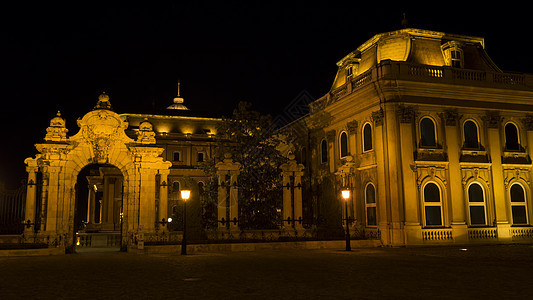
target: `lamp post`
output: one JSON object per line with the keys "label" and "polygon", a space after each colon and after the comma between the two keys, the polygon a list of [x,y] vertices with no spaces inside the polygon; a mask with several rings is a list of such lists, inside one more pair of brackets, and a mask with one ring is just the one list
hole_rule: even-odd
{"label": "lamp post", "polygon": [[343,200],[344,198],[345,204],[345,210],[346,230],[346,251],[351,251],[350,239],[349,226],[348,207],[348,200],[350,197],[350,190],[346,189],[345,189],[341,191],[342,195]]}
{"label": "lamp post", "polygon": [[186,237],[186,203],[190,196],[191,191],[189,190],[181,190],[181,197],[184,202],[183,219],[183,234],[181,251],[181,255],[186,255],[186,248],[187,244]]}

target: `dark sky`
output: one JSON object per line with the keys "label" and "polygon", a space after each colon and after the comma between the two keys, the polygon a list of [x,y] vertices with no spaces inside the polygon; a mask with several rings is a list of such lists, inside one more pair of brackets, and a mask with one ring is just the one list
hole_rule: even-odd
{"label": "dark sky", "polygon": [[154,102],[157,109],[170,105],[177,90],[177,81],[181,80],[185,105],[194,110],[211,112],[215,115],[229,114],[240,100],[251,102],[256,110],[274,115],[282,113],[288,103],[303,90],[317,98],[328,92],[335,74],[337,61],[375,34],[400,29],[402,13],[406,12],[410,27],[485,37],[487,52],[501,69],[533,74],[533,64],[530,60],[527,33],[531,27],[527,8],[489,7],[485,8],[454,6],[462,3],[453,2],[434,8],[403,5],[391,6],[361,6],[357,1],[312,4],[302,1],[269,1],[262,4],[232,1],[176,3],[134,5],[88,2],[65,5],[45,1],[36,5],[19,0],[20,4],[4,4],[0,10],[2,69],[2,144],[0,148],[0,181],[16,187],[24,175],[24,158],[36,155],[34,144],[42,141],[49,122],[59,108],[65,118],[71,135],[78,131],[75,120],[93,108],[101,91],[107,92],[116,113],[150,112]]}

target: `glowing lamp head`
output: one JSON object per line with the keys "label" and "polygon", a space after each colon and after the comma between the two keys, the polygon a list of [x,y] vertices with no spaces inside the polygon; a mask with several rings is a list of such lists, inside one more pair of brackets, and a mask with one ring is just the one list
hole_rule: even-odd
{"label": "glowing lamp head", "polygon": [[350,191],[346,189],[341,191],[342,195],[342,197],[344,200],[348,200],[348,199],[350,196]]}
{"label": "glowing lamp head", "polygon": [[172,222],[172,218],[170,216],[167,220],[168,223]]}
{"label": "glowing lamp head", "polygon": [[181,198],[186,201],[187,200],[189,199],[191,191],[189,190],[181,190]]}

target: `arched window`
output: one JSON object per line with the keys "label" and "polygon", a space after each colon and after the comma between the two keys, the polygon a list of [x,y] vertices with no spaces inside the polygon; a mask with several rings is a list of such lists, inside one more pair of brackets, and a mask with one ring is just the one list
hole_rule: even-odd
{"label": "arched window", "polygon": [[516,151],[520,150],[519,137],[518,133],[518,129],[515,124],[511,123],[507,123],[504,130],[505,132],[505,146],[506,150]]}
{"label": "arched window", "polygon": [[321,163],[326,163],[328,159],[328,147],[327,142],[324,138],[321,142]]}
{"label": "arched window", "polygon": [[528,223],[526,199],[526,195],[523,186],[515,182],[510,189],[510,196],[512,217],[513,225],[527,225]]}
{"label": "arched window", "polygon": [[176,193],[180,191],[180,185],[179,181],[174,181],[172,184],[172,192],[175,193]]}
{"label": "arched window", "polygon": [[436,138],[435,125],[432,119],[427,117],[424,117],[420,122],[420,147],[436,147]]}
{"label": "arched window", "polygon": [[484,191],[481,185],[477,183],[472,183],[468,189],[468,199],[470,219],[470,225],[486,225],[486,215],[485,200]]}
{"label": "arched window", "polygon": [[439,188],[436,183],[431,182],[425,185],[423,195],[424,193],[424,201],[425,223],[426,226],[442,226],[442,208],[441,193]]}
{"label": "arched window", "polygon": [[373,146],[372,141],[373,143],[372,136],[372,128],[370,123],[366,123],[363,127],[363,152],[369,151],[373,149]]}
{"label": "arched window", "polygon": [[475,122],[471,120],[467,120],[464,124],[463,126],[464,142],[464,148],[467,149],[478,149],[479,147],[478,130],[478,128]]}
{"label": "arched window", "polygon": [[375,226],[377,225],[377,221],[376,200],[376,193],[374,185],[372,183],[368,183],[365,189],[365,196],[366,218],[366,225],[369,226]]}
{"label": "arched window", "polygon": [[342,158],[348,156],[348,139],[347,134],[344,130],[343,132],[341,132],[339,139],[340,157]]}

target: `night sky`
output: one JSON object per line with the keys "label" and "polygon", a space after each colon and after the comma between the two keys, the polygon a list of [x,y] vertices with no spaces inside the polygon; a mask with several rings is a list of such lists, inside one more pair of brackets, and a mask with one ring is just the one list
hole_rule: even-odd
{"label": "night sky", "polygon": [[460,2],[421,7],[402,5],[361,6],[358,2],[309,4],[305,2],[268,1],[263,4],[225,1],[214,3],[195,1],[185,4],[164,4],[124,5],[90,2],[71,4],[53,4],[49,1],[34,5],[20,0],[20,4],[4,4],[0,11],[2,47],[2,144],[0,148],[0,182],[5,182],[8,187],[17,187],[25,175],[23,160],[37,153],[34,144],[42,141],[50,120],[59,109],[66,118],[70,136],[78,132],[75,120],[93,108],[100,93],[104,91],[109,94],[114,110],[119,113],[149,112],[169,106],[177,91],[177,81],[181,79],[184,104],[192,110],[207,112],[214,116],[229,115],[239,101],[250,101],[255,109],[274,116],[283,112],[286,105],[304,90],[317,99],[328,91],[335,76],[337,61],[377,33],[401,29],[402,12],[406,12],[410,27],[484,37],[488,54],[501,69],[519,72],[533,73],[528,36],[531,19],[527,8],[477,7],[462,7]]}

